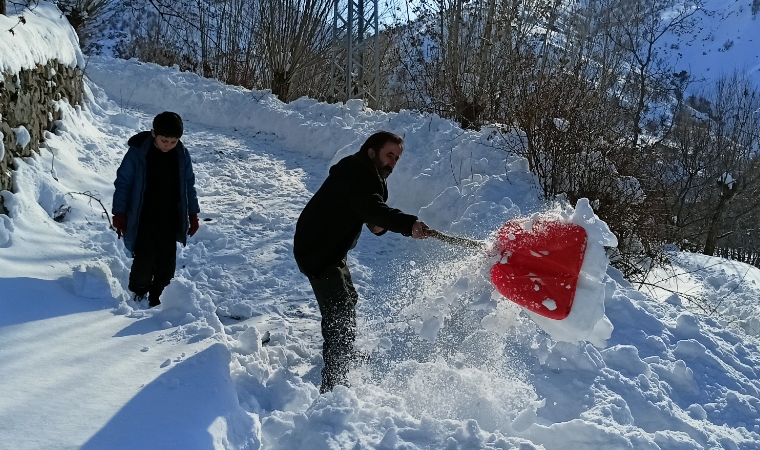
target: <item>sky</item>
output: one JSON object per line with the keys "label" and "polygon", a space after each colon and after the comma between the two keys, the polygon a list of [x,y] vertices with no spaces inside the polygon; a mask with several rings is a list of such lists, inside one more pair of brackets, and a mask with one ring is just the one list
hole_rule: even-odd
{"label": "sky", "polygon": [[[63,116],[36,157],[14,160],[14,192],[0,192],[10,213],[0,217],[0,443],[12,449],[618,449],[760,449],[759,269],[736,262],[681,252],[672,253],[673,267],[652,272],[646,284],[632,285],[607,261],[603,248],[617,241],[584,200],[575,205],[545,205],[539,198],[526,162],[501,150],[505,136],[459,129],[452,121],[412,112],[388,113],[364,109],[359,101],[331,105],[304,98],[286,105],[267,92],[245,90],[152,64],[81,55],[73,34],[50,4],[41,3],[15,35],[0,33],[0,47],[24,50],[0,53],[0,67],[12,72],[54,55],[66,65],[86,64],[87,96],[82,106],[56,102]],[[557,322],[532,314],[499,294],[488,277],[494,256],[430,239],[419,241],[390,233],[380,238],[364,232],[348,261],[359,293],[357,346],[370,358],[350,371],[351,385],[320,396],[321,344],[319,311],[306,278],[300,274],[292,257],[292,239],[298,214],[337,160],[356,151],[366,137],[380,128],[405,137],[405,152],[389,180],[390,205],[415,214],[438,231],[493,243],[495,232],[510,219],[530,223],[547,218],[583,227],[589,237],[569,318]],[[154,115],[165,110],[177,111],[186,123],[182,141],[193,159],[201,208],[201,229],[178,252],[176,275],[154,310],[133,302],[126,288],[131,261],[103,212],[110,209],[115,174],[131,135],[149,128]],[[0,16],[0,29],[14,25],[14,19]]]}

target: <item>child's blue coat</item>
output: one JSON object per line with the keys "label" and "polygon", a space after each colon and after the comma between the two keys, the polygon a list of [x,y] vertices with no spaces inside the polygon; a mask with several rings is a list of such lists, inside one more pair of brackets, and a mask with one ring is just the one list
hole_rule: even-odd
{"label": "child's blue coat", "polygon": [[[131,254],[134,250],[134,246],[137,233],[145,188],[146,168],[146,156],[153,141],[149,131],[144,131],[130,139],[130,146],[117,172],[117,176],[114,183],[115,189],[112,209],[112,213],[126,213],[127,219],[127,226],[124,236],[124,245]],[[181,228],[177,230],[177,241],[185,245],[189,228],[189,214],[199,214],[199,205],[195,185],[195,178],[189,153],[180,141],[177,145],[179,168]]]}

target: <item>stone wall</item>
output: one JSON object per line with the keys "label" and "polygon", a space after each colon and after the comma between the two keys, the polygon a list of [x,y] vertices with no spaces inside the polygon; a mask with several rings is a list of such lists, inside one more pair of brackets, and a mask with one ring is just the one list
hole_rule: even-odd
{"label": "stone wall", "polygon": [[[25,69],[16,74],[0,74],[0,131],[3,135],[4,154],[0,162],[0,190],[12,190],[12,178],[13,158],[31,156],[33,152],[39,153],[39,143],[44,141],[44,131],[54,131],[55,121],[61,118],[60,113],[55,107],[54,102],[66,98],[71,105],[81,104],[84,89],[83,82],[83,74],[80,68],[65,66],[56,61],[51,61],[32,69]],[[18,145],[16,129],[21,126],[27,129],[31,139],[25,147]],[[0,197],[0,213],[7,213],[2,205],[2,197]]]}

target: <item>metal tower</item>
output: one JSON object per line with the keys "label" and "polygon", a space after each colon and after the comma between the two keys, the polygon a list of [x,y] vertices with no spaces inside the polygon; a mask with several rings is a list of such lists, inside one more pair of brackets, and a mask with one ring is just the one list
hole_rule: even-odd
{"label": "metal tower", "polygon": [[380,91],[380,76],[378,0],[334,0],[333,39],[331,73],[331,91],[335,101],[345,101],[349,99],[361,98],[373,108],[378,108]]}

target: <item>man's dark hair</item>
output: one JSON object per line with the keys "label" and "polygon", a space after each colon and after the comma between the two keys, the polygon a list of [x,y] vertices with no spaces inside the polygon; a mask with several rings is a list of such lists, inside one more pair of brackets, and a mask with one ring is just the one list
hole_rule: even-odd
{"label": "man's dark hair", "polygon": [[177,113],[166,111],[156,115],[153,121],[153,130],[156,136],[161,136],[180,139],[183,133],[183,122],[181,118]]}
{"label": "man's dark hair", "polygon": [[399,145],[403,145],[403,138],[393,133],[385,131],[378,131],[369,137],[360,148],[359,153],[364,155],[368,155],[368,149],[372,148],[377,154],[387,143],[391,142]]}

